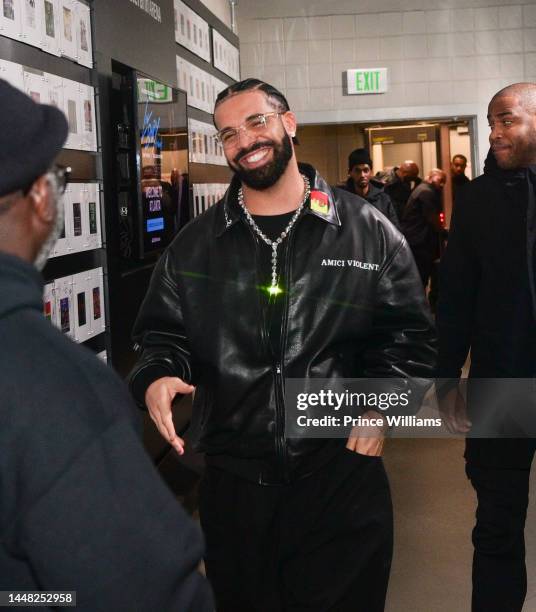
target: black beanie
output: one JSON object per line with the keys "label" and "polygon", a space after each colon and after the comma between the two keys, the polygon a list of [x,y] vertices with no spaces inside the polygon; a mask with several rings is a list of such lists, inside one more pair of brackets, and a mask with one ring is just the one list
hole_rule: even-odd
{"label": "black beanie", "polygon": [[0,80],[0,196],[6,195],[27,187],[36,179],[47,171],[60,151],[68,135],[68,123],[63,113],[53,106],[39,104],[4,80]]}
{"label": "black beanie", "polygon": [[351,170],[354,166],[362,164],[368,164],[372,169],[372,161],[369,154],[368,150],[363,148],[355,150],[351,152],[348,158],[348,169]]}

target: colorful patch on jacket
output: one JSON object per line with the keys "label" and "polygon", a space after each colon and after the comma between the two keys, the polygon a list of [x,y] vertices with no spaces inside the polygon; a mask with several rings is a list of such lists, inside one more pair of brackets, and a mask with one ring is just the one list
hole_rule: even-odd
{"label": "colorful patch on jacket", "polygon": [[326,217],[329,213],[330,208],[329,203],[329,198],[327,194],[323,192],[314,190],[316,191],[311,191],[310,198],[310,209]]}

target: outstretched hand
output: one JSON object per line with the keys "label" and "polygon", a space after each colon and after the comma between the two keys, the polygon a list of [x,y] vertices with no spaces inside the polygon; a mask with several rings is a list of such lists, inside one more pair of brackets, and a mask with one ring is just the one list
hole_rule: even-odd
{"label": "outstretched hand", "polygon": [[195,388],[177,377],[162,377],[151,384],[148,388],[145,395],[145,402],[148,408],[149,414],[161,434],[175,449],[179,455],[184,454],[184,440],[176,434],[172,413],[172,402],[177,394],[182,394],[186,395],[192,393]]}

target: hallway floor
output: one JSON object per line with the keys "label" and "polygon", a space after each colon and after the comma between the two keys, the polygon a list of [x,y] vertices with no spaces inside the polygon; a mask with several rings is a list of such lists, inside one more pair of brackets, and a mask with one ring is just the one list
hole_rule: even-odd
{"label": "hallway floor", "polygon": [[[469,612],[470,608],[472,546],[470,537],[474,519],[475,495],[464,473],[463,441],[442,439],[392,439],[386,444],[385,462],[392,488],[395,522],[395,549],[386,612]],[[531,498],[526,529],[527,561],[529,589],[523,612],[536,612],[536,468],[531,471]]]}

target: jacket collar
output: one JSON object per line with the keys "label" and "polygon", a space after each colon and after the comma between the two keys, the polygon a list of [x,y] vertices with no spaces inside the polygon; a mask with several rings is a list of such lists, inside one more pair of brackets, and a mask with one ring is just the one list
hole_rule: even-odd
{"label": "jacket collar", "polygon": [[[376,200],[380,196],[383,191],[383,184],[378,181],[374,179],[370,179],[369,184],[369,190],[365,196],[358,196],[370,202]],[[358,195],[355,189],[353,178],[349,177],[345,183],[340,186],[344,188],[351,193]]]}
{"label": "jacket collar", "polygon": [[[311,189],[311,196],[304,209],[304,214],[313,215],[325,222],[340,226],[341,222],[336,205],[336,201],[332,189],[314,168],[308,164],[298,163],[300,172],[309,178]],[[241,219],[243,214],[238,203],[238,190],[240,186],[240,180],[234,175],[231,183],[223,198],[218,205],[220,209],[216,225],[216,237],[221,236]]]}
{"label": "jacket collar", "polygon": [[495,158],[490,148],[487,155],[484,166],[484,175],[492,176],[509,186],[511,186],[523,180],[527,180],[532,174],[536,173],[536,166],[532,165],[527,168],[521,168],[510,170],[504,170],[499,167]]}

